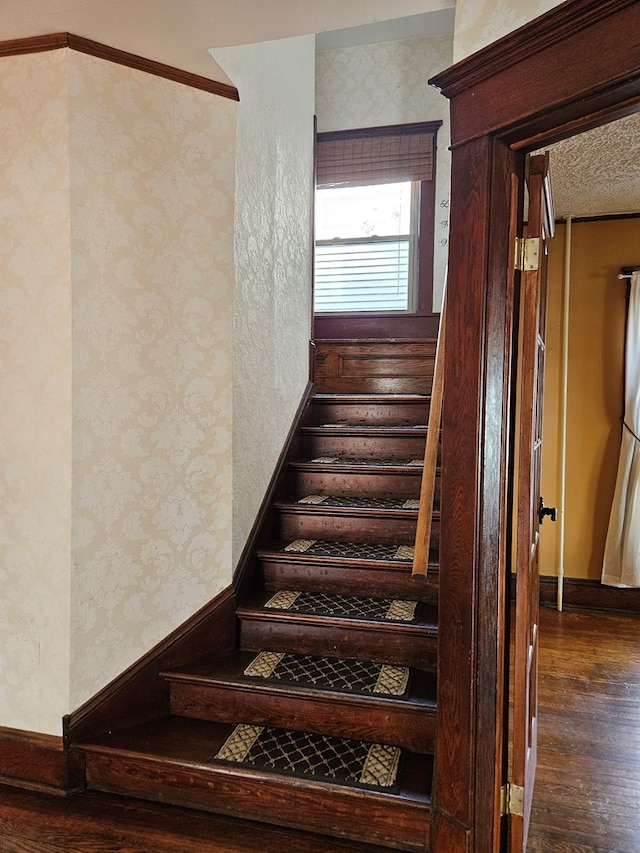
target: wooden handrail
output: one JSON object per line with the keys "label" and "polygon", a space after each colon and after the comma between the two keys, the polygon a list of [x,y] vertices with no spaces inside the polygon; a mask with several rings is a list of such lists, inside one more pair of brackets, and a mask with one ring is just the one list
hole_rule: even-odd
{"label": "wooden handrail", "polygon": [[441,313],[438,340],[436,348],[425,452],[416,535],[412,573],[414,577],[426,576],[428,568],[435,490],[435,485],[440,432],[444,376],[445,338],[445,328],[446,292]]}

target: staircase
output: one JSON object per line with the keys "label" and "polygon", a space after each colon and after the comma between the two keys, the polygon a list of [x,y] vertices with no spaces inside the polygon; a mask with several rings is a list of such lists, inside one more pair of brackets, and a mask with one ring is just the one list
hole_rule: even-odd
{"label": "staircase", "polygon": [[[169,714],[159,718],[75,744],[84,760],[86,786],[95,789],[216,812],[409,851],[428,850],[435,725],[438,555],[434,550],[427,580],[410,577],[428,412],[429,396],[413,393],[350,393],[315,393],[297,441],[298,457],[288,463],[274,503],[270,540],[255,553],[255,577],[237,599],[237,648],[221,657],[209,656],[161,673],[169,693]],[[437,549],[438,513],[434,514],[434,544]]]}

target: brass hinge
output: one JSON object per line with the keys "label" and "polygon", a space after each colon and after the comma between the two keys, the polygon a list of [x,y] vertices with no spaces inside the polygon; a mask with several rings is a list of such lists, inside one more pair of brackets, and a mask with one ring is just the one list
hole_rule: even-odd
{"label": "brass hinge", "polygon": [[514,815],[524,817],[524,787],[508,783],[501,787],[501,815]]}
{"label": "brass hinge", "polygon": [[517,237],[515,243],[515,252],[514,265],[515,269],[522,271],[533,271],[538,270],[539,266],[540,247],[541,241],[540,237],[534,238],[527,238]]}

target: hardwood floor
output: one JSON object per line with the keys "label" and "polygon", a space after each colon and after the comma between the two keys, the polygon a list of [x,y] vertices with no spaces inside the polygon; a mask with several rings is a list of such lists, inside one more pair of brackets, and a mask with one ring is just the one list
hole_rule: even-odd
{"label": "hardwood floor", "polygon": [[[560,614],[547,608],[541,612],[540,652],[541,656],[538,773],[528,851],[532,853],[636,853],[640,850],[640,620],[635,617],[582,612]],[[380,853],[381,848],[327,839],[320,842],[303,833],[212,816],[203,813],[91,793],[66,800],[14,789],[0,788],[0,853],[199,853]]]}
{"label": "hardwood floor", "polygon": [[543,609],[540,622],[540,657],[538,763],[528,853],[638,853],[640,849],[640,621],[637,617],[588,612],[565,612]]}

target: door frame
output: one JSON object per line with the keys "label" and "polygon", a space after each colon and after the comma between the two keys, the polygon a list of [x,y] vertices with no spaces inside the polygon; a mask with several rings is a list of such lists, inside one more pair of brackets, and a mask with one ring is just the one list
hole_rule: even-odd
{"label": "door frame", "polygon": [[570,0],[430,80],[451,100],[452,172],[447,318],[446,335],[451,344],[446,361],[443,418],[437,740],[431,845],[433,853],[492,853],[501,849],[504,822],[500,815],[500,794],[503,781],[503,742],[505,663],[510,587],[508,580],[510,532],[507,504],[510,464],[510,377],[514,329],[513,270],[514,243],[526,153],[640,109],[640,4],[635,0]]}

